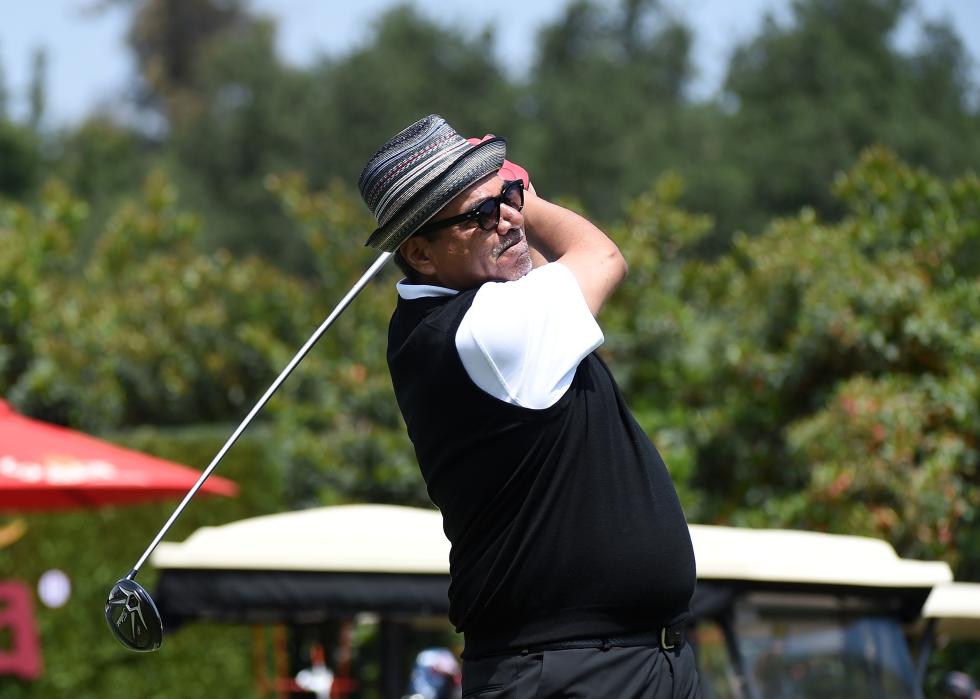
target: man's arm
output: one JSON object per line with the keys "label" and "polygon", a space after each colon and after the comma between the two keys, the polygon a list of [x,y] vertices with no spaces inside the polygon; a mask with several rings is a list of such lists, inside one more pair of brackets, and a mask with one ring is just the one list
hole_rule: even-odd
{"label": "man's arm", "polygon": [[538,197],[530,185],[525,195],[524,217],[526,233],[530,246],[547,260],[559,262],[573,273],[592,314],[596,316],[604,303],[625,277],[627,272],[627,263],[615,243],[593,224],[580,215]]}

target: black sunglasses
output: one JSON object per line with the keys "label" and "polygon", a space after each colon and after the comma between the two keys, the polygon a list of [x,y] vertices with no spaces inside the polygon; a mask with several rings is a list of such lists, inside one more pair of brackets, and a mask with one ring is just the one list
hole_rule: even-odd
{"label": "black sunglasses", "polygon": [[523,210],[524,200],[524,194],[523,181],[519,179],[505,183],[500,195],[483,200],[468,212],[442,220],[427,223],[418,229],[417,234],[425,233],[474,219],[483,231],[492,231],[499,225],[501,204],[504,203],[518,211]]}

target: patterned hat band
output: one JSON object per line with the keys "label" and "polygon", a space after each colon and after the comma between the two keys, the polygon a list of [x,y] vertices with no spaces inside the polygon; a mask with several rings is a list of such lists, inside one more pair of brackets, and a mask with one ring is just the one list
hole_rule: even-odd
{"label": "patterned hat band", "polygon": [[368,239],[367,245],[392,253],[419,228],[457,196],[474,183],[500,169],[506,154],[506,142],[500,138],[492,138],[473,145],[457,133],[441,116],[430,115],[414,123],[381,146],[364,167],[357,184],[363,199],[378,221],[379,226]]}

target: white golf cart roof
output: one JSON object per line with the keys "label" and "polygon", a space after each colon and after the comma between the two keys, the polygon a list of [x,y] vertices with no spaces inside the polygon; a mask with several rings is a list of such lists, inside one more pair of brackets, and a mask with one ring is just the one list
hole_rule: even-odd
{"label": "white golf cart roof", "polygon": [[980,583],[953,582],[937,586],[932,590],[923,608],[922,617],[928,620],[933,619],[938,622],[937,633],[952,639],[980,639]]}
{"label": "white golf cart roof", "polygon": [[245,519],[220,526],[199,528],[183,543],[161,543],[150,558],[154,566],[163,568],[402,573],[448,574],[450,545],[443,532],[439,511],[389,505],[366,504],[316,508]]}
{"label": "white golf cart roof", "polygon": [[691,525],[699,579],[890,588],[930,588],[938,584],[952,581],[952,571],[946,562],[902,559],[887,542],[872,538],[804,531],[771,529],[753,529],[700,525]]}
{"label": "white golf cart roof", "polygon": [[[196,530],[184,543],[160,543],[150,560],[160,569],[253,570],[432,574],[447,575],[450,545],[443,532],[439,511],[388,505],[364,504],[317,508],[259,517]],[[888,543],[870,538],[784,530],[760,530],[691,524],[699,579],[894,588],[927,588],[952,581],[952,572],[946,563],[900,559]]]}

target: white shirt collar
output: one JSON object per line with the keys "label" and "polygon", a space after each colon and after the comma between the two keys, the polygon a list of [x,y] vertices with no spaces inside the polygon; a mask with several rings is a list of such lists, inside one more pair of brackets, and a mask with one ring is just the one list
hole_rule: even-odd
{"label": "white shirt collar", "polygon": [[400,297],[406,300],[411,300],[420,298],[446,296],[453,296],[459,293],[457,290],[447,288],[433,285],[419,284],[411,284],[404,278],[396,284],[396,289]]}

